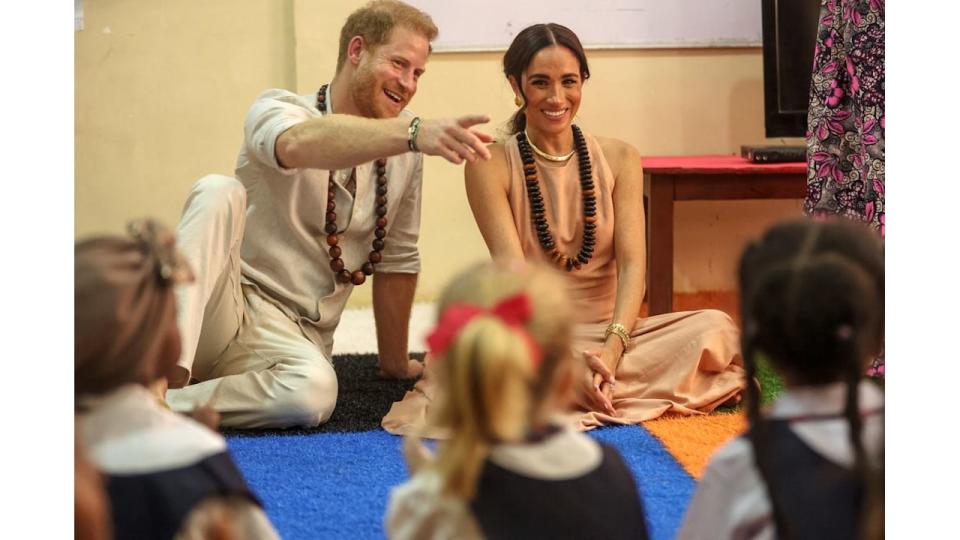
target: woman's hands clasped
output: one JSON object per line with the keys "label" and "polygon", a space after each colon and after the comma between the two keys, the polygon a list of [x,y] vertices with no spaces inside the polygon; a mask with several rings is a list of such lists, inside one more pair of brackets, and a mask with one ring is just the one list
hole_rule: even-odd
{"label": "woman's hands clasped", "polygon": [[580,389],[586,405],[593,410],[604,412],[612,416],[616,416],[616,411],[612,403],[613,392],[615,385],[614,369],[609,366],[615,366],[617,362],[606,348],[598,350],[587,350],[582,353],[587,367],[581,380]]}

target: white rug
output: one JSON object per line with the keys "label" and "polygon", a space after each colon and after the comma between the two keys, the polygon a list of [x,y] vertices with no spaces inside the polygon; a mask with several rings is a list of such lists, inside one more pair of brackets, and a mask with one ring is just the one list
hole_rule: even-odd
{"label": "white rug", "polygon": [[[361,354],[377,352],[376,330],[372,308],[346,309],[342,316],[338,327],[334,335],[333,354]],[[409,352],[426,352],[424,338],[433,325],[435,320],[435,305],[431,303],[417,303],[413,306],[410,323],[409,344]]]}

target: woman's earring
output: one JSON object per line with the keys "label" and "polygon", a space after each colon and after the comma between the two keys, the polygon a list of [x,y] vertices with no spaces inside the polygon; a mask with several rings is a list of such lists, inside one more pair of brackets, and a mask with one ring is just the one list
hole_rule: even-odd
{"label": "woman's earring", "polygon": [[522,108],[524,106],[524,102],[522,98],[519,96],[515,96],[515,103],[518,108]]}

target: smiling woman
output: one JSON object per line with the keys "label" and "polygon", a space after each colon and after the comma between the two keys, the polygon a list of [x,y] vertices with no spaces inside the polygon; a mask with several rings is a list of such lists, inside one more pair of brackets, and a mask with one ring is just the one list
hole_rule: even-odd
{"label": "smiling woman", "polygon": [[[572,123],[583,99],[584,82],[591,76],[579,38],[563,25],[553,23],[530,26],[518,34],[503,58],[504,73],[514,92],[519,108],[512,120],[513,133],[505,142],[492,145],[490,161],[469,163],[465,170],[468,200],[492,258],[506,262],[547,262],[563,269],[577,321],[572,347],[580,365],[578,408],[572,416],[582,430],[609,424],[636,423],[670,413],[689,415],[706,413],[729,401],[737,401],[745,382],[736,326],[726,314],[713,310],[669,313],[647,318],[637,318],[644,293],[646,266],[642,174],[638,150],[623,141],[588,134]],[[428,368],[426,377],[384,418],[383,427],[402,434],[415,426],[432,400],[436,384]]]}

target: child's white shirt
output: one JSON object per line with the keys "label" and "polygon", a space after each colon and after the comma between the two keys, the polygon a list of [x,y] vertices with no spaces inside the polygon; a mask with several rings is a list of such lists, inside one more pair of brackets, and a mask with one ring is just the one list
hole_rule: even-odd
{"label": "child's white shirt", "polygon": [[[77,398],[85,410],[79,417],[76,436],[81,439],[88,457],[97,469],[107,474],[121,475],[144,474],[187,466],[227,450],[226,442],[222,435],[191,419],[161,406],[157,398],[141,385],[127,384],[101,396]],[[221,497],[216,501],[220,506],[202,503],[196,506],[184,520],[175,540],[189,540],[207,538],[207,528],[221,518],[228,511],[238,540],[268,540],[280,537],[262,509],[249,500],[237,497]]]}
{"label": "child's white shirt", "polygon": [[[441,494],[441,482],[439,476],[429,468],[417,473],[407,482],[392,490],[385,520],[385,526],[388,538],[396,540],[430,538],[435,540],[444,539],[474,539],[483,537],[470,509],[468,503],[458,498]],[[526,477],[547,480],[564,480],[584,475],[600,466],[604,452],[598,443],[586,435],[568,426],[559,433],[542,442],[501,444],[494,447],[489,457],[490,461],[506,469]]]}
{"label": "child's white shirt", "polygon": [[[732,539],[771,540],[775,538],[770,505],[763,483],[756,468],[751,443],[744,437],[738,437],[719,449],[711,459],[687,511],[677,540],[715,540]],[[815,387],[801,387],[785,390],[765,415],[769,418],[788,418],[807,415],[825,415],[842,413],[846,399],[846,386],[843,382]],[[854,460],[853,449],[849,439],[847,420],[842,417],[834,419],[792,423],[789,428],[805,443],[825,458],[841,466],[852,467]],[[882,449],[883,441],[883,414],[871,414],[864,419],[862,438],[867,455],[877,459]],[[875,411],[884,405],[884,394],[875,384],[863,381],[858,388],[861,411]]]}

